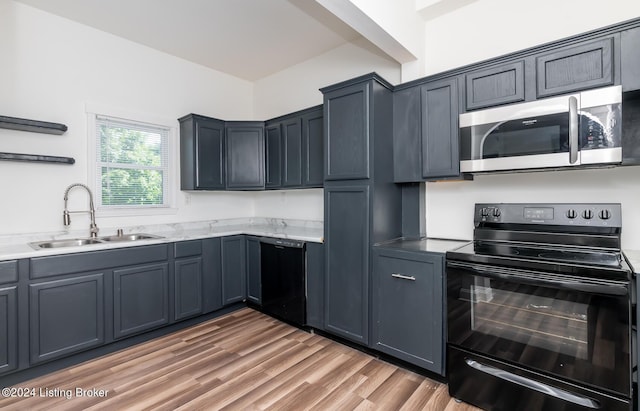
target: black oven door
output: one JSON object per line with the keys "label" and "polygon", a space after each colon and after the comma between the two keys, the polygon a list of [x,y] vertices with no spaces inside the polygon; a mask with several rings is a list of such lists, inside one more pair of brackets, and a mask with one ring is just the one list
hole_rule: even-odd
{"label": "black oven door", "polygon": [[631,334],[630,330],[631,312],[628,281],[601,280],[454,261],[447,261],[448,344],[518,366],[525,367],[550,376],[563,378],[586,386],[627,397],[631,397]]}

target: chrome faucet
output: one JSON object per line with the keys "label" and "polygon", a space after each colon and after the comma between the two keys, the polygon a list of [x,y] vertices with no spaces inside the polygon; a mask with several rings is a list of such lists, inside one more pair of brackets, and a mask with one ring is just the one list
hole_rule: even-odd
{"label": "chrome faucet", "polygon": [[[90,235],[92,238],[96,238],[99,230],[95,222],[95,210],[92,193],[88,186],[80,183],[76,183],[71,185],[65,190],[64,197],[64,205],[63,220],[64,226],[69,226],[71,222],[70,213],[89,213],[91,221],[90,226]],[[68,211],[68,195],[70,190],[75,187],[80,187],[85,188],[89,195],[89,211]]]}

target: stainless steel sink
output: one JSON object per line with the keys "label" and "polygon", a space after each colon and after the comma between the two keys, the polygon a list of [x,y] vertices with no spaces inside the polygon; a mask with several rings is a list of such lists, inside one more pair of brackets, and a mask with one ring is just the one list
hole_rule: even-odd
{"label": "stainless steel sink", "polygon": [[133,234],[108,236],[96,238],[84,238],[68,239],[34,242],[29,243],[30,246],[35,249],[45,249],[82,246],[108,243],[113,242],[131,242],[143,240],[163,238],[163,237],[155,235],[139,233],[135,233]]}
{"label": "stainless steel sink", "polygon": [[53,248],[72,247],[104,243],[98,239],[88,238],[82,239],[73,239],[57,240],[38,242],[34,242],[28,244],[35,249],[46,249]]}
{"label": "stainless steel sink", "polygon": [[109,242],[130,241],[135,241],[151,239],[163,238],[163,237],[155,235],[139,233],[134,233],[136,234],[117,235],[102,237],[99,238],[100,240]]}

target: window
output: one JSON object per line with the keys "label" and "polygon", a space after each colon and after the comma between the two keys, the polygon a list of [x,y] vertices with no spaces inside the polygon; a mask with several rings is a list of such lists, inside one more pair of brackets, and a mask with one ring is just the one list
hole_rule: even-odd
{"label": "window", "polygon": [[166,208],[170,207],[169,182],[169,136],[170,128],[162,126],[103,116],[95,114],[95,194],[98,207],[102,209],[131,209]]}

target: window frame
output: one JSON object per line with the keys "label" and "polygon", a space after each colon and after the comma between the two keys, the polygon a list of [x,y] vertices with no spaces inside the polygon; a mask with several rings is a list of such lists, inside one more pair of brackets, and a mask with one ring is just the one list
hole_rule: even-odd
{"label": "window frame", "polygon": [[[177,214],[176,206],[177,158],[178,150],[177,137],[177,127],[174,121],[143,113],[139,113],[87,103],[85,107],[87,118],[87,144],[88,160],[87,164],[88,176],[88,185],[94,193],[96,214],[101,217],[108,217]],[[97,117],[105,117],[118,121],[158,127],[167,129],[167,179],[166,192],[163,193],[164,205],[106,206],[102,204],[101,186],[98,186],[97,179],[100,164],[97,157],[98,139],[96,132]]]}

